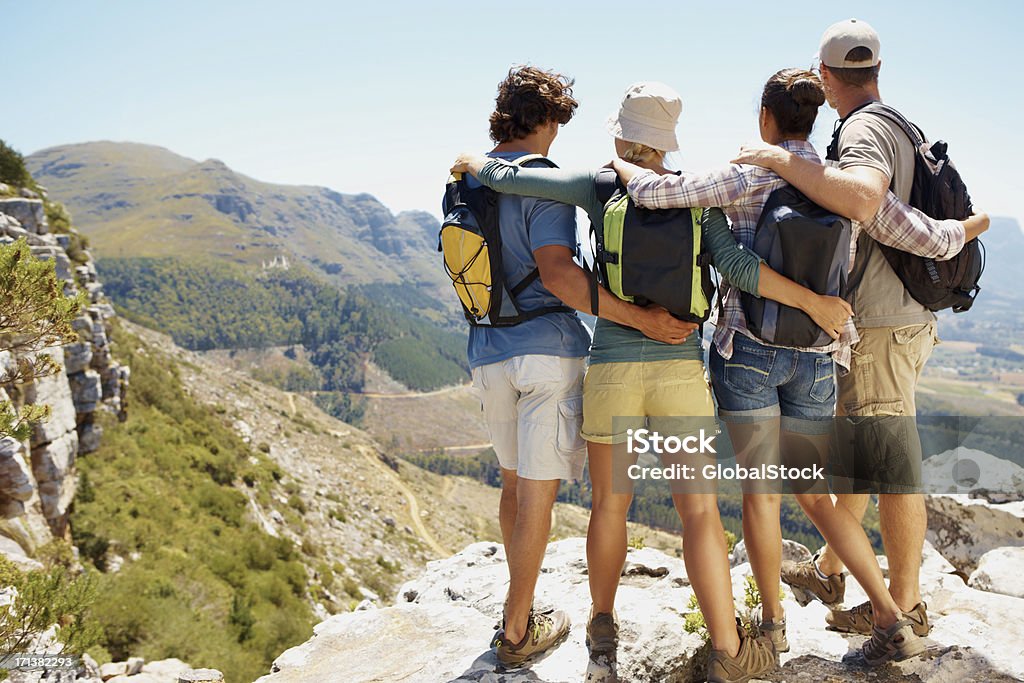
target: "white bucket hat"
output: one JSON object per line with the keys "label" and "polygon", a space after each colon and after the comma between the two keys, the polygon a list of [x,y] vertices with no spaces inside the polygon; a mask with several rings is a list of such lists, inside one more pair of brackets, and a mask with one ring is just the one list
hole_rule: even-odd
{"label": "white bucket hat", "polygon": [[663,83],[647,81],[633,84],[626,91],[618,112],[610,116],[606,123],[607,130],[614,136],[628,142],[640,143],[661,151],[675,151],[679,149],[675,130],[682,108],[681,98],[673,89]]}

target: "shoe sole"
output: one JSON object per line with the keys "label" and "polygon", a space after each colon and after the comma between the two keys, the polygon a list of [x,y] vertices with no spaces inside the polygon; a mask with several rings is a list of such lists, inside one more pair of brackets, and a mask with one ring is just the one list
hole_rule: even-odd
{"label": "shoe sole", "polygon": [[806,589],[800,587],[787,584],[792,591],[796,600],[802,608],[814,601],[818,601],[835,611],[841,608],[843,604],[842,601],[834,602],[830,603],[826,602],[814,593]]}
{"label": "shoe sole", "polygon": [[540,659],[555,649],[567,639],[570,633],[571,629],[566,629],[560,636],[551,643],[551,645],[543,650],[531,653],[521,658],[516,658],[511,661],[507,661],[497,657],[499,662],[503,667],[511,669],[527,666]]}
{"label": "shoe sole", "polygon": [[756,673],[746,675],[740,678],[730,679],[714,679],[708,678],[706,683],[748,683],[749,681],[754,680],[772,671],[779,666],[777,662],[772,667]]}
{"label": "shoe sole", "polygon": [[[851,628],[844,628],[835,626],[831,624],[827,624],[826,630],[847,634],[860,635],[870,637],[871,633],[870,631],[862,631]],[[924,634],[922,634],[914,630],[915,635],[920,638],[925,638],[930,634],[931,628],[930,626]]]}
{"label": "shoe sole", "polygon": [[925,653],[928,648],[923,642],[918,641],[917,646],[909,651],[899,651],[892,656],[883,657],[873,661],[864,656],[864,661],[872,668],[878,667],[888,662],[900,662],[917,657]]}
{"label": "shoe sole", "polygon": [[857,630],[852,628],[844,628],[835,626],[831,624],[826,625],[826,630],[841,633],[858,635],[867,636],[871,635],[870,631],[866,632]]}

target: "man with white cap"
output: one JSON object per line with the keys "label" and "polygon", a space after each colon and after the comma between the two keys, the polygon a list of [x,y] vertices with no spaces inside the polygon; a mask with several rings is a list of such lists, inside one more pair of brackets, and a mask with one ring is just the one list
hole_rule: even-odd
{"label": "man with white cap", "polygon": [[[905,617],[884,630],[875,624],[869,603],[827,616],[831,629],[873,636],[864,655],[880,661],[900,658],[901,642],[929,633],[926,606],[920,596],[919,573],[927,520],[920,484],[921,445],[916,426],[915,390],[924,366],[938,340],[935,315],[912,297],[885,257],[877,241],[863,231],[856,241],[856,255],[849,278],[850,296],[860,340],[854,347],[852,371],[838,379],[837,415],[847,416],[863,430],[867,424],[883,425],[888,436],[878,448],[857,451],[858,466],[871,472],[871,489],[879,493],[880,528],[889,564],[889,591]],[[915,148],[909,138],[895,121],[861,110],[870,103],[881,101],[877,80],[881,65],[879,37],[873,28],[862,20],[850,19],[833,24],[824,32],[819,49],[821,78],[829,104],[838,111],[843,123],[831,150],[832,166],[812,165],[778,147],[744,147],[735,161],[768,167],[824,207],[863,223],[874,217],[889,188],[903,201],[909,201],[915,166]],[[842,561],[828,548],[808,562],[783,566],[783,580],[828,604],[841,603],[845,589]],[[864,482],[853,481],[853,493],[842,493],[837,499],[855,515],[862,518],[869,498]],[[906,234],[902,250],[928,257],[951,257],[926,252],[924,238]],[[969,241],[988,228],[988,219],[965,222],[965,241]]]}

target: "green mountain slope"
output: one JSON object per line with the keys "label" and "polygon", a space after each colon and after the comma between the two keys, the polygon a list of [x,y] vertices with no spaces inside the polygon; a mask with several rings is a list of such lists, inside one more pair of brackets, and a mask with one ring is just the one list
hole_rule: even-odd
{"label": "green mountain slope", "polygon": [[342,194],[323,187],[274,185],[243,176],[216,159],[196,162],[159,147],[132,143],[94,142],[49,148],[28,156],[27,163],[35,179],[48,188],[52,197],[66,204],[101,258],[204,255],[240,263],[257,264],[283,256],[320,270],[339,284],[403,283],[437,295],[447,280],[436,258],[436,220],[424,211],[393,214],[372,196]]}
{"label": "green mountain slope", "polygon": [[[112,416],[101,415],[105,430],[100,449],[79,461],[81,479],[71,519],[74,539],[86,565],[100,569],[99,596],[91,614],[102,629],[100,660],[138,654],[150,659],[173,655],[220,668],[232,683],[249,681],[265,672],[276,653],[307,638],[315,619],[310,604],[311,584],[302,553],[290,540],[269,536],[253,519],[245,490],[257,491],[267,500],[283,473],[277,464],[226,426],[222,417],[194,400],[183,388],[178,367],[136,338],[117,330],[114,340],[117,354],[132,367],[131,407],[127,421],[119,424]],[[130,558],[119,571],[109,571],[108,560],[117,553]]]}
{"label": "green mountain slope", "polygon": [[428,390],[465,381],[468,373],[463,335],[444,330],[423,318],[403,313],[401,305],[383,297],[388,288],[376,287],[364,292],[354,286],[342,290],[296,268],[262,270],[212,259],[135,258],[101,260],[99,266],[107,291],[127,318],[171,335],[178,344],[194,350],[259,348],[300,344],[305,347],[318,375],[313,386],[281,386],[290,390],[312,389],[334,393],[362,390],[366,360],[373,359],[394,378],[413,389]]}

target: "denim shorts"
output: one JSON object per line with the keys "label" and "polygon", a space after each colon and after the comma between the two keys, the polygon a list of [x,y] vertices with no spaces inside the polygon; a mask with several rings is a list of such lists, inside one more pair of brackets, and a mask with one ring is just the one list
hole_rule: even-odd
{"label": "denim shorts", "polygon": [[714,344],[711,349],[709,363],[713,387],[723,421],[743,422],[781,416],[783,430],[811,434],[830,433],[836,400],[834,362],[829,354],[803,351],[766,345],[738,333],[733,336],[733,353],[731,358],[724,359]]}

